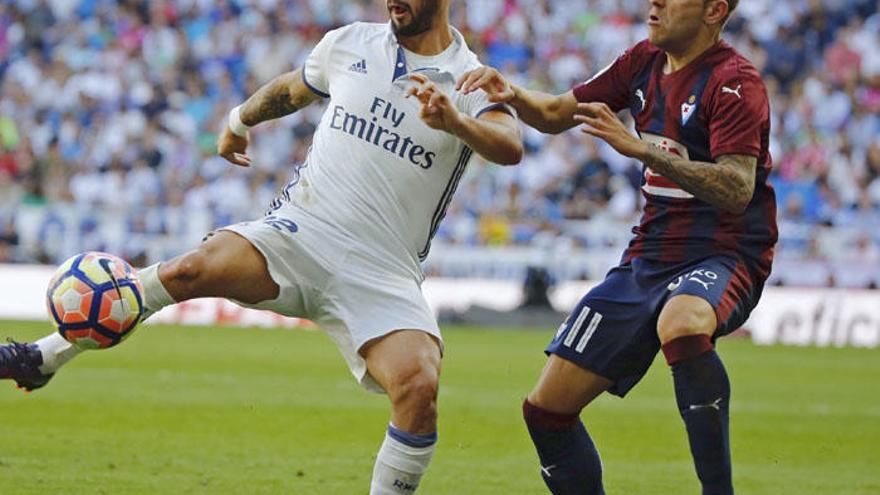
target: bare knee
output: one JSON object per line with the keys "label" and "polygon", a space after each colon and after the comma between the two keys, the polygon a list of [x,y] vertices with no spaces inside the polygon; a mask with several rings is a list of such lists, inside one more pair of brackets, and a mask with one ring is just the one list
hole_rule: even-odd
{"label": "bare knee", "polygon": [[437,399],[441,366],[441,346],[437,338],[423,331],[417,330],[398,330],[366,343],[359,351],[366,361],[368,372],[385,390],[390,400],[392,408],[392,423],[397,427],[410,433],[425,434],[436,431]]}
{"label": "bare knee", "polygon": [[160,276],[163,280],[163,282],[172,281],[180,283],[192,282],[204,277],[208,264],[206,250],[202,247],[198,248],[168,262],[162,264],[160,270]]}
{"label": "bare knee", "polygon": [[713,335],[717,325],[717,320],[713,307],[705,300],[696,296],[680,295],[674,297],[667,302],[660,314],[657,325],[657,331],[661,344],[665,344],[677,338],[692,335]]}
{"label": "bare knee", "polygon": [[165,287],[186,288],[192,288],[205,279],[209,271],[209,265],[207,253],[204,247],[201,246],[196,249],[162,264],[160,267],[159,274],[160,279]]}
{"label": "bare knee", "polygon": [[197,248],[160,266],[159,277],[168,292],[178,301],[201,297],[223,297],[249,303],[254,303],[277,297],[280,289],[269,274],[266,261],[256,248],[246,239],[230,232],[219,232]]}
{"label": "bare knee", "polygon": [[181,301],[201,297],[220,295],[217,287],[222,286],[213,267],[217,263],[212,263],[210,254],[203,245],[196,249],[162,264],[159,270],[159,277],[163,285],[176,301]]}
{"label": "bare knee", "polygon": [[572,362],[555,355],[551,355],[547,362],[537,383],[527,399],[530,404],[550,412],[558,414],[577,414],[603,392],[610,388],[614,384],[611,380],[586,369]]}
{"label": "bare knee", "polygon": [[434,431],[437,417],[437,398],[439,386],[439,370],[427,363],[419,363],[393,377],[387,389],[388,394],[397,416],[408,418],[411,424],[407,425],[395,425],[410,431]]}

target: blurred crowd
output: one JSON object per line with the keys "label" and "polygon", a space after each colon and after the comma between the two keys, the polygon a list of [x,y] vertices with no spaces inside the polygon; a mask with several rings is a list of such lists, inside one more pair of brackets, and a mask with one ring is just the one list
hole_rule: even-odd
{"label": "blurred crowd", "polygon": [[[289,117],[263,125],[252,135],[253,168],[240,169],[215,156],[215,139],[228,111],[274,76],[300,66],[325,30],[357,20],[386,21],[384,2],[372,0],[166,0],[147,1],[66,0],[17,0],[0,4],[0,261],[56,263],[79,250],[107,250],[141,265],[183,252],[213,228],[258,216],[287,181],[292,165],[303,161],[323,107],[317,104]],[[781,235],[774,281],[794,285],[877,286],[880,282],[880,226],[880,17],[877,0],[750,0],[741,3],[724,36],[763,71],[773,112],[771,151],[776,162],[772,180],[778,193]],[[491,167],[474,160],[435,241],[435,251],[451,246],[507,246],[604,254],[612,262],[628,240],[630,226],[638,221],[640,166],[577,131],[550,137],[526,130],[527,155],[519,167]],[[648,34],[643,21],[648,0],[456,0],[452,20],[484,62],[500,69],[521,85],[560,93],[584,80]],[[577,275],[599,278],[602,272]]]}

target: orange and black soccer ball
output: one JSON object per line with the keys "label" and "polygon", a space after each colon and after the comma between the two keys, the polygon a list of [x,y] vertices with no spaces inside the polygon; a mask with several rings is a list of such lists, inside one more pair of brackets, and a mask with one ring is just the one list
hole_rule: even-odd
{"label": "orange and black soccer ball", "polygon": [[143,314],[142,287],[135,270],[125,261],[110,254],[98,252],[86,252],[71,257],[58,268],[49,285],[47,292],[47,306],[50,317],[59,332],[66,340],[83,349],[101,349],[111,347],[121,342],[135,329]]}

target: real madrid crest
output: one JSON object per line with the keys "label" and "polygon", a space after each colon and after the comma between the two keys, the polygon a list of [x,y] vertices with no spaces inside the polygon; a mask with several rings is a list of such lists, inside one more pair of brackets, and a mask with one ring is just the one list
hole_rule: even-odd
{"label": "real madrid crest", "polygon": [[696,96],[692,94],[689,97],[686,102],[683,103],[681,107],[681,125],[684,126],[695,112],[697,105]]}

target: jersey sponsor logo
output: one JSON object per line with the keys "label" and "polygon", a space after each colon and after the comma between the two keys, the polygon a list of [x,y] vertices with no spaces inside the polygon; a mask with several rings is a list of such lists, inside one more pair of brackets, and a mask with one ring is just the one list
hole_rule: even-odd
{"label": "jersey sponsor logo", "polygon": [[350,66],[348,70],[357,73],[366,74],[367,72],[366,62],[364,58],[359,61],[354,63]]}
{"label": "jersey sponsor logo", "polygon": [[563,342],[563,346],[571,348],[578,335],[582,335],[573,349],[577,352],[582,353],[590,339],[591,339],[603,317],[601,313],[593,311],[593,315],[588,324],[584,326],[588,315],[592,311],[590,307],[584,306],[571,326]]}
{"label": "jersey sponsor logo", "polygon": [[715,281],[719,278],[716,272],[700,268],[679,276],[666,287],[670,291],[678,289],[684,282],[693,282],[699,284],[707,291],[709,291],[709,287],[715,284]]}
{"label": "jersey sponsor logo", "polygon": [[635,96],[639,99],[640,103],[640,112],[645,110],[646,104],[646,100],[643,92],[640,88],[635,91]]}
{"label": "jersey sponsor logo", "polygon": [[[676,183],[660,174],[655,172],[648,167],[645,167],[644,176],[645,181],[642,187],[643,191],[652,195],[684,199],[690,199],[695,196],[680,188]],[[666,137],[649,133],[641,133],[642,139],[654,145],[663,151],[685,159],[689,159],[689,154],[687,149],[684,145]]]}
{"label": "jersey sponsor logo", "polygon": [[[396,108],[389,102],[378,97],[374,97],[370,107],[370,116],[366,118],[347,111],[342,105],[336,105],[329,111],[331,115],[329,127],[365,141],[394,155],[424,169],[429,169],[433,164],[436,153],[415,142],[411,136],[402,135],[395,130],[400,126],[406,116],[405,112]],[[390,125],[389,129],[382,124]]]}
{"label": "jersey sponsor logo", "polygon": [[722,86],[721,89],[722,94],[733,94],[737,96],[737,98],[741,99],[742,97],[740,93],[741,87],[741,83],[734,88],[732,89],[726,86]]}
{"label": "jersey sponsor logo", "polygon": [[681,105],[681,125],[684,126],[690,119],[695,112],[697,107],[697,103],[696,96],[692,94],[689,96],[688,100]]}

